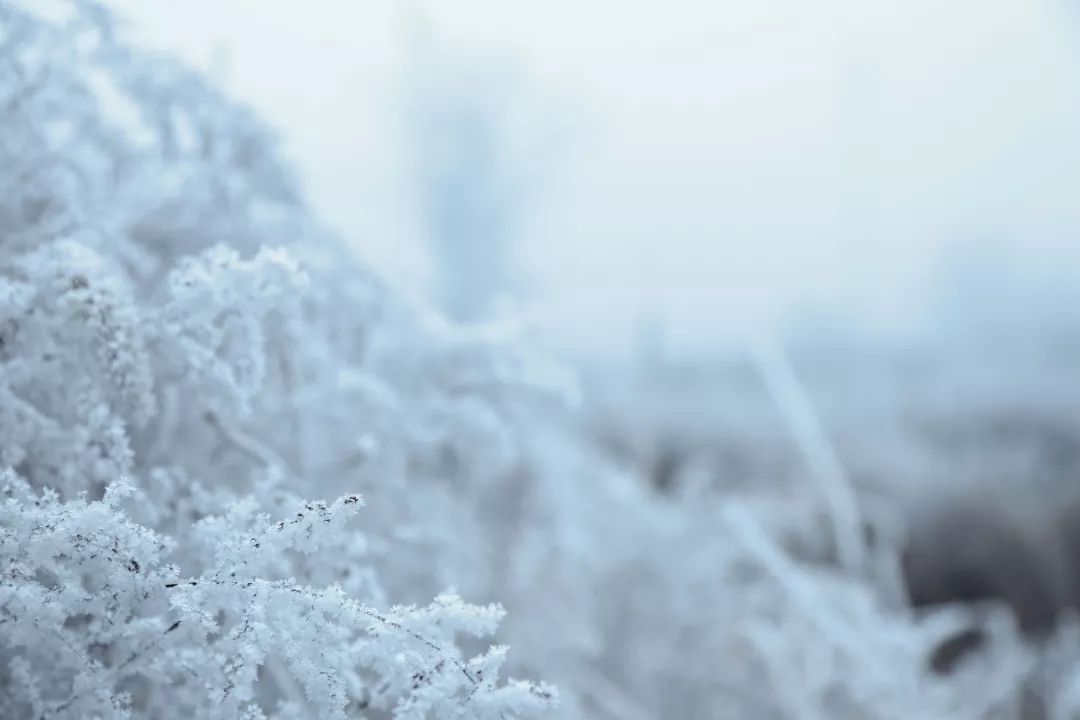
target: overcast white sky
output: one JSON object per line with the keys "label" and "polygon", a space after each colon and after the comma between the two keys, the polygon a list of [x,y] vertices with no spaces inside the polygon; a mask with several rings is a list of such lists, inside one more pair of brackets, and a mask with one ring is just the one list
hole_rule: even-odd
{"label": "overcast white sky", "polygon": [[811,305],[854,314],[880,328],[902,328],[918,317],[937,258],[963,244],[995,242],[1039,256],[1080,244],[1080,14],[1070,14],[1067,0],[725,0],[652,3],[552,0],[543,3],[308,0],[302,3],[258,0],[115,0],[143,40],[210,68],[216,61],[232,91],[259,106],[282,134],[324,216],[397,280],[423,292],[430,280],[403,117],[418,20],[428,24],[451,60],[460,56],[462,67],[487,67],[513,87],[507,150],[517,163],[543,160],[545,181],[518,227],[515,246],[527,293],[549,315],[556,338],[572,346],[619,351],[630,344],[643,313],[662,319],[677,350],[698,351]]}

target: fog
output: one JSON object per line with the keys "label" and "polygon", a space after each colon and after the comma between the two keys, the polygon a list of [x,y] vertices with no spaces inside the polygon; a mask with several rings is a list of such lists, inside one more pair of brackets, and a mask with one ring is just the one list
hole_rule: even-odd
{"label": "fog", "polygon": [[510,297],[542,318],[552,337],[570,350],[611,355],[630,349],[643,322],[661,324],[672,352],[697,355],[803,312],[887,334],[916,332],[936,316],[932,292],[943,283],[941,267],[985,250],[1016,258],[1075,256],[1080,176],[1080,19],[1068,3],[1048,0],[981,2],[679,2],[662,6],[594,1],[523,6],[473,0],[451,4],[331,1],[152,4],[118,0],[137,36],[210,69],[269,117],[304,176],[311,199],[326,219],[399,283],[420,295],[433,296],[435,279],[424,207],[424,169],[416,154],[425,137],[413,120],[418,106],[484,107],[499,169],[525,189],[495,239],[509,248]]}

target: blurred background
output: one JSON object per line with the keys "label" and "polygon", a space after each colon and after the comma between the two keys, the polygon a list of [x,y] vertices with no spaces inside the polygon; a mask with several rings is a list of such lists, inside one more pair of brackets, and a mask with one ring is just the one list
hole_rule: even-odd
{"label": "blurred background", "polygon": [[[617,454],[632,455],[662,476],[684,472],[687,456],[707,454],[706,466],[724,477],[774,476],[794,450],[761,376],[761,343],[781,349],[781,367],[794,366],[852,472],[914,478],[964,475],[965,454],[1006,453],[1024,479],[1049,462],[1057,479],[1080,455],[1074,417],[1080,224],[1080,12],[1067,0],[749,1],[630,4],[597,0],[524,5],[472,0],[450,3],[324,0],[157,3],[113,0],[136,38],[205,69],[277,127],[320,215],[393,282],[465,323],[523,314],[542,341],[576,364],[586,378],[595,433]],[[895,439],[897,432],[920,445],[917,453]],[[945,453],[939,472],[921,467]]]}
{"label": "blurred background", "polygon": [[518,6],[477,0],[447,3],[321,0],[304,3],[193,0],[180,4],[113,0],[138,39],[207,70],[276,125],[322,216],[396,282],[464,320],[482,319],[508,305],[529,310],[551,340],[574,356],[623,360],[646,346],[674,360],[699,359],[743,345],[748,333],[814,325],[852,330],[881,339],[904,339],[995,322],[1015,327],[1061,311],[1076,268],[1080,206],[1080,12],[1067,0],[754,2],[746,0],[642,5],[599,1]]}

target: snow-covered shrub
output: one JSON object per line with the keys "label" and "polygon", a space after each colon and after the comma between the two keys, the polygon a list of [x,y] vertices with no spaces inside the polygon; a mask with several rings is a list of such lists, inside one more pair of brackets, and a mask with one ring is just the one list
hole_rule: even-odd
{"label": "snow-covered shrub", "polygon": [[[519,382],[513,363],[452,336],[435,340],[424,319],[382,288],[346,248],[313,223],[269,135],[246,110],[223,99],[194,72],[123,45],[103,8],[82,2],[63,5],[48,19],[6,3],[0,7],[0,456],[3,484],[0,513],[0,709],[2,717],[292,717],[505,718],[541,714],[556,703],[552,687],[498,679],[507,650],[463,640],[491,636],[502,617],[502,607],[468,605],[452,593],[421,602],[448,587],[453,553],[427,516],[444,516],[438,497],[455,491],[433,478],[431,488],[407,486],[413,465],[486,462],[491,442],[506,444],[492,399]],[[357,491],[378,489],[367,512]],[[357,514],[369,520],[370,536],[353,524]],[[408,524],[413,548],[397,549]],[[468,527],[467,507],[456,520]]]}
{"label": "snow-covered shrub", "polygon": [[255,512],[255,501],[237,504],[224,517],[207,517],[194,526],[207,553],[206,567],[199,576],[182,576],[180,567],[165,563],[175,542],[130,519],[119,504],[132,487],[112,484],[100,501],[62,501],[51,491],[37,493],[11,471],[5,474],[2,553],[5,569],[3,600],[5,645],[14,651],[8,660],[4,699],[5,717],[265,717],[259,707],[273,702],[278,717],[346,717],[350,709],[393,706],[395,717],[501,717],[544,709],[553,696],[547,688],[516,682],[498,687],[495,682],[505,649],[496,647],[472,659],[463,658],[454,643],[459,632],[481,637],[491,634],[502,615],[501,608],[464,605],[455,595],[441,596],[426,608],[398,607],[382,612],[347,595],[339,585],[317,588],[298,583],[281,560],[291,549],[309,558],[332,550],[360,501],[353,495],[331,503],[304,503],[294,517],[277,521]]}

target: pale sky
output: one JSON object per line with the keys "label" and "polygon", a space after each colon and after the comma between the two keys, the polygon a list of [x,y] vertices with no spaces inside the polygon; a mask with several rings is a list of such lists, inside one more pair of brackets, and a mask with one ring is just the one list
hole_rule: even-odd
{"label": "pale sky", "polygon": [[963,245],[991,241],[1035,256],[1080,244],[1080,19],[1064,0],[820,0],[725,0],[658,3],[552,0],[544,3],[311,0],[301,3],[260,0],[114,0],[146,43],[180,53],[202,67],[217,67],[234,93],[256,105],[282,133],[320,212],[385,272],[415,292],[426,293],[431,281],[402,115],[406,103],[418,18],[428,24],[446,56],[510,84],[506,151],[514,162],[543,164],[543,182],[512,238],[526,298],[546,315],[553,338],[569,347],[620,352],[630,345],[643,314],[663,321],[675,349],[696,353],[810,307],[846,314],[884,330],[905,329],[921,317],[927,284],[940,257]]}

